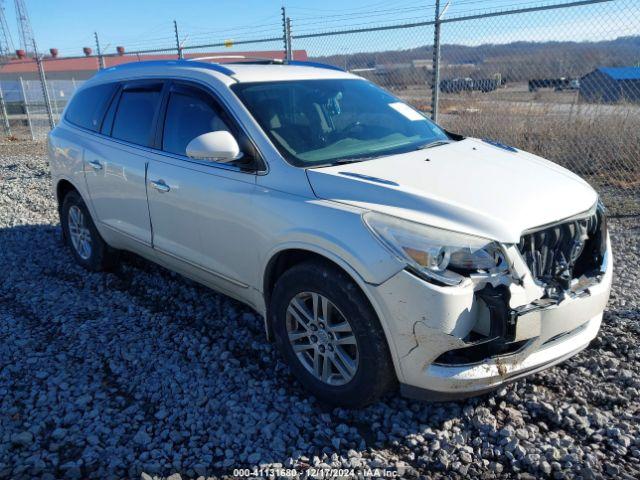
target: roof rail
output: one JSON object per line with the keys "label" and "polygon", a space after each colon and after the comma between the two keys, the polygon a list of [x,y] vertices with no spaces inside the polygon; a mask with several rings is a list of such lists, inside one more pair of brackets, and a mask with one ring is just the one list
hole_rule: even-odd
{"label": "roof rail", "polygon": [[195,66],[196,63],[198,67],[205,68],[216,71],[225,75],[230,76],[234,74],[234,72],[228,68],[216,63],[196,62],[180,59],[181,60],[145,60],[126,63],[109,67],[98,71],[98,74],[114,71],[120,71],[124,69],[133,68],[141,66],[150,67],[156,66],[156,67],[173,65],[184,66]]}
{"label": "roof rail", "polygon": [[148,67],[157,66],[155,67],[172,65],[181,66],[196,66],[213,70],[228,76],[232,76],[236,73],[222,64],[213,62],[206,61],[224,59],[231,60],[236,59],[249,61],[233,62],[226,62],[229,64],[233,63],[238,64],[242,63],[288,65],[297,66],[303,66],[327,69],[339,71],[346,71],[341,68],[332,65],[309,61],[302,61],[294,60],[286,61],[278,59],[255,57],[247,57],[239,55],[222,55],[216,56],[170,60],[144,60],[117,65],[100,70],[98,74],[143,66]]}
{"label": "roof rail", "polygon": [[332,65],[318,62],[308,61],[291,60],[287,62],[288,65],[301,66],[306,66],[311,67],[328,69],[333,70],[345,72],[345,70],[339,67]]}
{"label": "roof rail", "polygon": [[226,62],[229,63],[242,63],[265,64],[291,65],[298,66],[304,66],[328,69],[339,71],[346,71],[339,67],[318,62],[309,61],[289,60],[289,61],[281,59],[273,58],[238,55],[216,55],[212,56],[193,58],[189,59],[189,61],[221,60],[248,60],[245,62]]}
{"label": "roof rail", "polygon": [[220,60],[242,60],[242,62],[225,62],[228,63],[241,63],[278,64],[282,64],[285,62],[281,59],[262,57],[247,56],[241,55],[214,55],[216,56],[211,56],[192,58],[186,59],[189,61],[197,61]]}

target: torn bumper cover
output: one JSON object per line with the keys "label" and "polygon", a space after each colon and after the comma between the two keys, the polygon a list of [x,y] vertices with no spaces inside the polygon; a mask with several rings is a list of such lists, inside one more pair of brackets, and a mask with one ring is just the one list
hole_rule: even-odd
{"label": "torn bumper cover", "polygon": [[454,288],[438,286],[420,279],[406,271],[402,271],[383,284],[373,287],[372,297],[385,321],[384,325],[391,343],[402,392],[407,396],[433,400],[455,399],[480,394],[505,383],[554,365],[584,349],[597,334],[610,291],[612,279],[612,263],[609,239],[605,237],[606,246],[599,272],[588,285],[580,284],[575,288],[550,297],[544,287],[531,275],[525,260],[514,245],[509,253],[517,281],[510,280],[497,285],[472,283]]}

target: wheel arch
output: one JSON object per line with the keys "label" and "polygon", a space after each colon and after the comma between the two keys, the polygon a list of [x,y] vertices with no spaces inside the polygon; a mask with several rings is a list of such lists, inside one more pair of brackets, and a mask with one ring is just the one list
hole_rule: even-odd
{"label": "wheel arch", "polygon": [[270,309],[271,294],[279,276],[295,265],[314,259],[327,263],[333,267],[338,269],[348,276],[358,287],[376,315],[383,331],[391,356],[396,375],[399,379],[400,371],[395,344],[392,339],[387,323],[383,317],[382,311],[375,298],[368,287],[369,283],[365,281],[361,275],[343,259],[333,253],[306,245],[289,245],[274,252],[269,259],[264,270],[263,283],[263,294],[265,309],[264,314],[265,332],[269,341],[273,340],[272,324]]}
{"label": "wheel arch", "polygon": [[72,182],[71,182],[65,178],[61,178],[56,185],[56,197],[58,205],[58,209],[60,210],[65,197],[69,192],[74,191],[81,195],[79,189],[75,187]]}
{"label": "wheel arch", "polygon": [[[72,182],[65,178],[62,178],[57,181],[55,188],[56,197],[57,203],[58,213],[61,225],[62,225],[62,208],[64,200],[67,194],[71,192],[75,192],[82,197],[80,191]],[[61,228],[62,241],[66,244],[67,240],[64,228]]]}
{"label": "wheel arch", "polygon": [[273,339],[270,314],[270,307],[271,295],[278,278],[286,271],[294,266],[307,261],[314,260],[325,262],[346,274],[360,289],[376,314],[386,333],[384,322],[380,317],[380,312],[366,287],[367,283],[358,272],[343,259],[333,253],[307,245],[287,245],[272,253],[263,271],[262,287],[265,309],[265,328],[268,339]]}

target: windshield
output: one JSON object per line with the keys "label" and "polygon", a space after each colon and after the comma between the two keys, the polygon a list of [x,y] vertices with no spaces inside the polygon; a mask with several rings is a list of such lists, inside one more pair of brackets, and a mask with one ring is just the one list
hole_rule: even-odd
{"label": "windshield", "polygon": [[234,84],[232,88],[279,150],[288,161],[297,166],[310,167],[360,160],[414,150],[434,142],[450,140],[445,132],[416,110],[370,82],[357,79],[333,79],[329,80],[309,80]]}

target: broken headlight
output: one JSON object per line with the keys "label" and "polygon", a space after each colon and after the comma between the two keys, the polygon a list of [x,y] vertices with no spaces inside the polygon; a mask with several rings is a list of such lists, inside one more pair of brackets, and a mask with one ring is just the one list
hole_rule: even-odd
{"label": "broken headlight", "polygon": [[368,212],[363,217],[365,223],[379,240],[413,271],[427,280],[446,285],[458,285],[471,273],[482,273],[493,274],[507,271],[507,264],[502,248],[494,241],[487,239],[432,227],[378,213]]}

